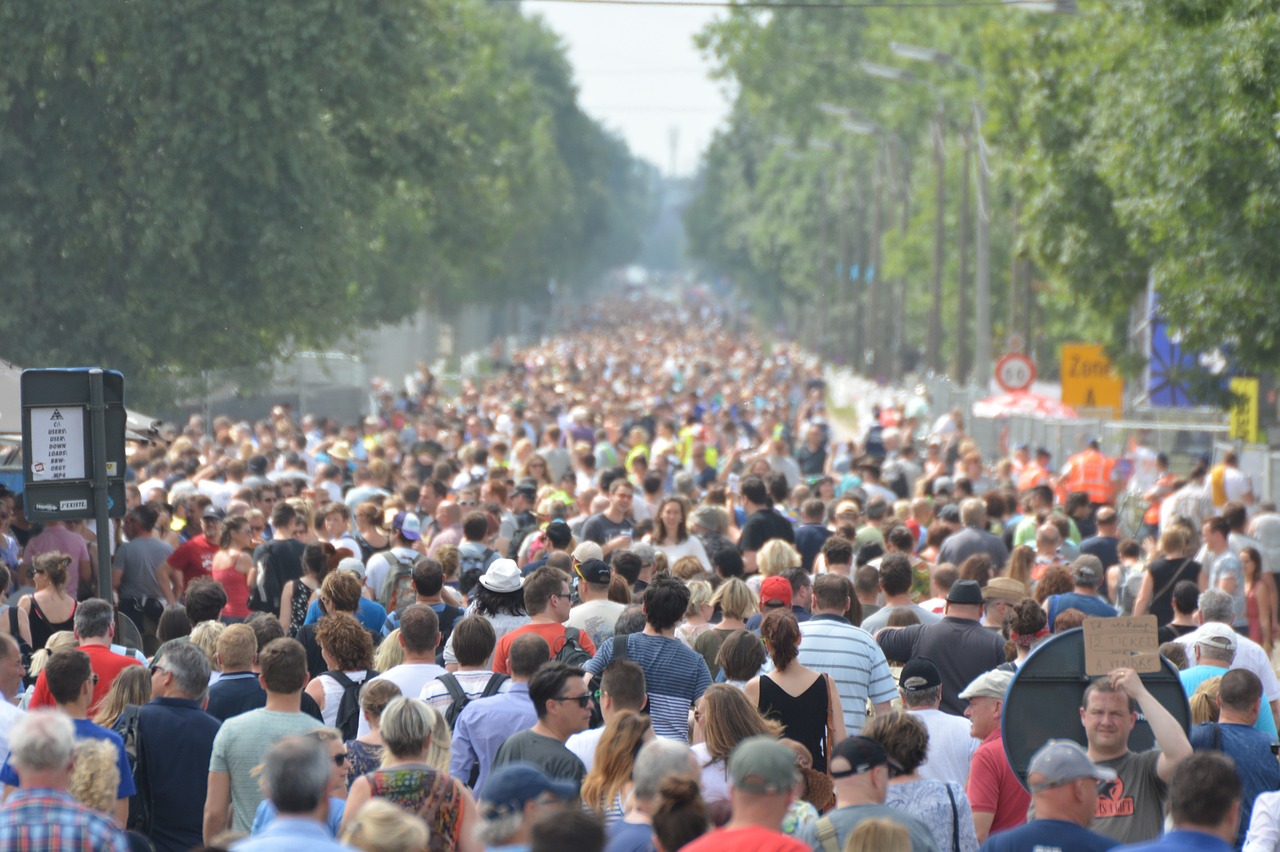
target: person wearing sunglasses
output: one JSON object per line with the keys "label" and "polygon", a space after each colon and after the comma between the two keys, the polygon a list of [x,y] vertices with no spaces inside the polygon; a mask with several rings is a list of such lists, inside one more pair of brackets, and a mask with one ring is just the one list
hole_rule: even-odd
{"label": "person wearing sunglasses", "polygon": [[585,775],[585,768],[581,760],[565,746],[565,740],[589,727],[591,712],[591,694],[586,682],[584,671],[563,663],[551,662],[539,669],[529,682],[529,695],[537,715],[537,721],[532,728],[515,733],[506,740],[495,756],[493,769],[514,762],[525,762],[538,767],[550,778],[572,782],[579,788]]}
{"label": "person wearing sunglasses", "polygon": [[[329,801],[328,813],[325,821],[331,836],[337,836],[344,815],[347,792],[347,757],[340,730],[330,727],[322,727],[305,734],[301,738],[313,740],[322,745],[329,760],[330,778],[326,793]],[[278,815],[278,810],[268,791],[268,796],[258,805],[250,835],[255,836],[262,834]]]}

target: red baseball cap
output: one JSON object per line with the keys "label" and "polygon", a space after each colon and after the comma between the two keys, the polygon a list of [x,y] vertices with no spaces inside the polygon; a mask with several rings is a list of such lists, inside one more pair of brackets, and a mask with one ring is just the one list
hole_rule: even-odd
{"label": "red baseball cap", "polygon": [[760,604],[761,610],[770,604],[791,607],[793,596],[790,582],[782,576],[772,576],[764,579],[761,586],[760,597]]}

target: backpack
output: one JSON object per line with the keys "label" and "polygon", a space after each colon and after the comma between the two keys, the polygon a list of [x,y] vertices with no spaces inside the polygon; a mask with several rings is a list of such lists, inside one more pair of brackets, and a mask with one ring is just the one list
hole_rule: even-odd
{"label": "backpack", "polygon": [[561,662],[576,668],[581,668],[593,657],[582,646],[580,641],[581,633],[580,629],[565,626],[565,641],[559,650],[552,659],[553,662]]}
{"label": "backpack", "polygon": [[383,554],[390,566],[379,593],[379,603],[389,612],[396,612],[414,603],[417,598],[412,576],[414,563],[398,556],[390,549]]}
{"label": "backpack", "polygon": [[516,516],[518,525],[511,538],[509,547],[508,558],[518,561],[520,549],[526,537],[539,529],[536,519],[531,513]]}
{"label": "backpack", "polygon": [[[456,676],[451,673],[445,673],[436,677],[445,687],[452,700],[445,712],[445,719],[451,731],[454,729],[456,720],[464,708],[473,700],[462,688]],[[508,681],[508,675],[493,672],[478,698],[485,698],[496,694],[504,682]]]}
{"label": "backpack", "polygon": [[129,830],[148,835],[151,829],[151,805],[148,780],[142,768],[143,756],[142,743],[139,731],[140,717],[140,706],[131,704],[126,706],[111,729],[122,738],[131,773],[136,780],[137,793],[129,800],[129,813],[126,826]]}
{"label": "backpack", "polygon": [[338,708],[334,726],[341,731],[344,742],[357,736],[360,718],[360,692],[362,687],[380,674],[372,670],[367,671],[365,679],[357,684],[340,671],[329,670],[323,673],[331,677],[343,687],[343,693]]}
{"label": "backpack", "polygon": [[479,576],[483,574],[489,566],[498,556],[496,551],[486,546],[481,554],[466,553],[460,552],[459,573],[458,573],[460,584],[469,589],[473,588]]}
{"label": "backpack", "polygon": [[[588,727],[597,728],[604,724],[601,703],[601,685],[603,675],[593,678],[591,685],[592,689],[591,719]],[[629,659],[629,634],[611,636],[610,641],[612,646],[610,664],[620,660],[625,661]],[[646,709],[648,705],[648,699],[646,694]],[[570,628],[565,628],[567,632]]]}

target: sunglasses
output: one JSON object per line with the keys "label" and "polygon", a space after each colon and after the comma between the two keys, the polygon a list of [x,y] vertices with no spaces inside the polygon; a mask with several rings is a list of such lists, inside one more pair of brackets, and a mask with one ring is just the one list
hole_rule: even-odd
{"label": "sunglasses", "polygon": [[347,760],[347,756],[345,752],[333,756],[333,761],[335,765],[340,767],[346,765]]}
{"label": "sunglasses", "polygon": [[576,702],[580,708],[584,709],[588,707],[591,701],[591,696],[589,692],[578,696],[558,697],[551,699],[560,702]]}
{"label": "sunglasses", "polygon": [[157,672],[168,671],[163,666],[158,663],[153,663],[149,668],[149,673],[154,674]]}

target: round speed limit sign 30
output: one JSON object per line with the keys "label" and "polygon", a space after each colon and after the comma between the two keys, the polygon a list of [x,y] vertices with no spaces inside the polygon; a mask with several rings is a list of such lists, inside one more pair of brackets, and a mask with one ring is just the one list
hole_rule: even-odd
{"label": "round speed limit sign 30", "polygon": [[1031,387],[1037,375],[1034,363],[1028,356],[1020,353],[1010,353],[1003,356],[997,363],[995,367],[995,378],[1000,387],[1007,392],[1025,391]]}

